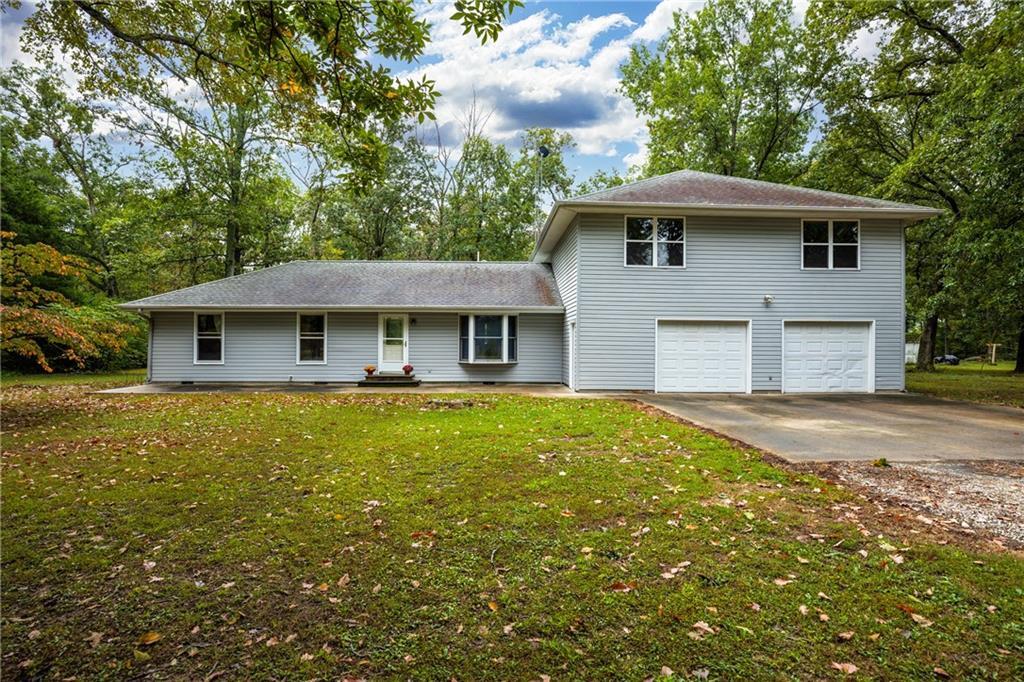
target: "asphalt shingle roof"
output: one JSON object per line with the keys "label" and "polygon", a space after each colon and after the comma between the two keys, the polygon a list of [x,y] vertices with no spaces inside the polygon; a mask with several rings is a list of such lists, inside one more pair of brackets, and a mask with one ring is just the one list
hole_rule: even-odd
{"label": "asphalt shingle roof", "polygon": [[718,175],[689,170],[683,170],[571,198],[568,202],[658,203],[708,206],[791,207],[795,208],[826,207],[892,209],[921,209],[922,207],[909,204],[735,177]]}
{"label": "asphalt shingle roof", "polygon": [[126,303],[121,307],[136,309],[205,307],[269,307],[448,308],[549,308],[561,310],[563,306],[549,265],[532,263],[365,261],[295,261]]}

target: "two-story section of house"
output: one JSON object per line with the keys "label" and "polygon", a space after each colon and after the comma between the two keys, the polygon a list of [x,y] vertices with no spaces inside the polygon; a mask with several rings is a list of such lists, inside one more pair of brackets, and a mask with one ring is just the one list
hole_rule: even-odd
{"label": "two-story section of house", "polygon": [[682,171],[555,203],[539,235],[531,263],[297,261],[123,304],[150,320],[148,381],[199,383],[249,382],[348,383],[359,381],[367,364],[384,376],[408,373],[425,382],[563,383],[576,390],[629,390],[671,392],[867,392],[903,389],[904,317],[904,227],[941,213],[932,208],[689,171]]}
{"label": "two-story section of house", "polygon": [[563,382],[577,390],[632,390],[670,392],[867,392],[904,389],[904,227],[940,213],[937,209],[691,171],[681,171],[559,202],[554,206],[540,234],[533,261],[551,264],[565,308]]}

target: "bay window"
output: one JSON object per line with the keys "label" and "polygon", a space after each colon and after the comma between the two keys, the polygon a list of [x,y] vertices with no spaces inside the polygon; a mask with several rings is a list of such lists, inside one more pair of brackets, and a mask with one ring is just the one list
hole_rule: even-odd
{"label": "bay window", "polygon": [[518,339],[518,318],[514,315],[486,314],[459,315],[459,361],[465,363],[517,363]]}

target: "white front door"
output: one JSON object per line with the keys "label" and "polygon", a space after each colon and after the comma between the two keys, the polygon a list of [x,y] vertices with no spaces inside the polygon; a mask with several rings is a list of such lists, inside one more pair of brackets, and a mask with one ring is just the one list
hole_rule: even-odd
{"label": "white front door", "polygon": [[658,323],[656,390],[660,392],[747,392],[749,384],[748,324],[744,322],[720,321],[663,321]]}
{"label": "white front door", "polygon": [[379,352],[378,371],[383,372],[401,372],[403,367],[408,361],[408,316],[404,314],[381,314],[379,324]]}
{"label": "white front door", "polygon": [[873,370],[871,366],[870,335],[871,325],[867,322],[786,322],[784,329],[784,392],[868,392],[873,390]]}

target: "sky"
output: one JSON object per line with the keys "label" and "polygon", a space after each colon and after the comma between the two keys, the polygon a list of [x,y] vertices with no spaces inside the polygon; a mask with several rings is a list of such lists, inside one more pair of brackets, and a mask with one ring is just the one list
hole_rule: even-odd
{"label": "sky", "polygon": [[[476,37],[463,35],[461,25],[448,19],[454,11],[451,0],[418,3],[418,12],[432,24],[431,39],[424,54],[414,63],[387,63],[400,76],[432,78],[440,95],[435,111],[443,142],[457,142],[466,113],[475,101],[477,112],[486,118],[485,133],[494,140],[515,148],[525,127],[551,127],[571,134],[578,146],[566,164],[580,182],[598,170],[623,170],[645,162],[647,129],[629,101],[618,92],[619,69],[633,45],[654,45],[668,32],[674,11],[697,12],[705,0],[561,2],[529,2],[512,13],[497,41],[481,46]],[[15,59],[27,60],[17,42],[23,18],[33,11],[28,1],[22,8],[0,16],[0,63],[7,66]],[[797,1],[796,13],[799,18],[806,2]]]}

